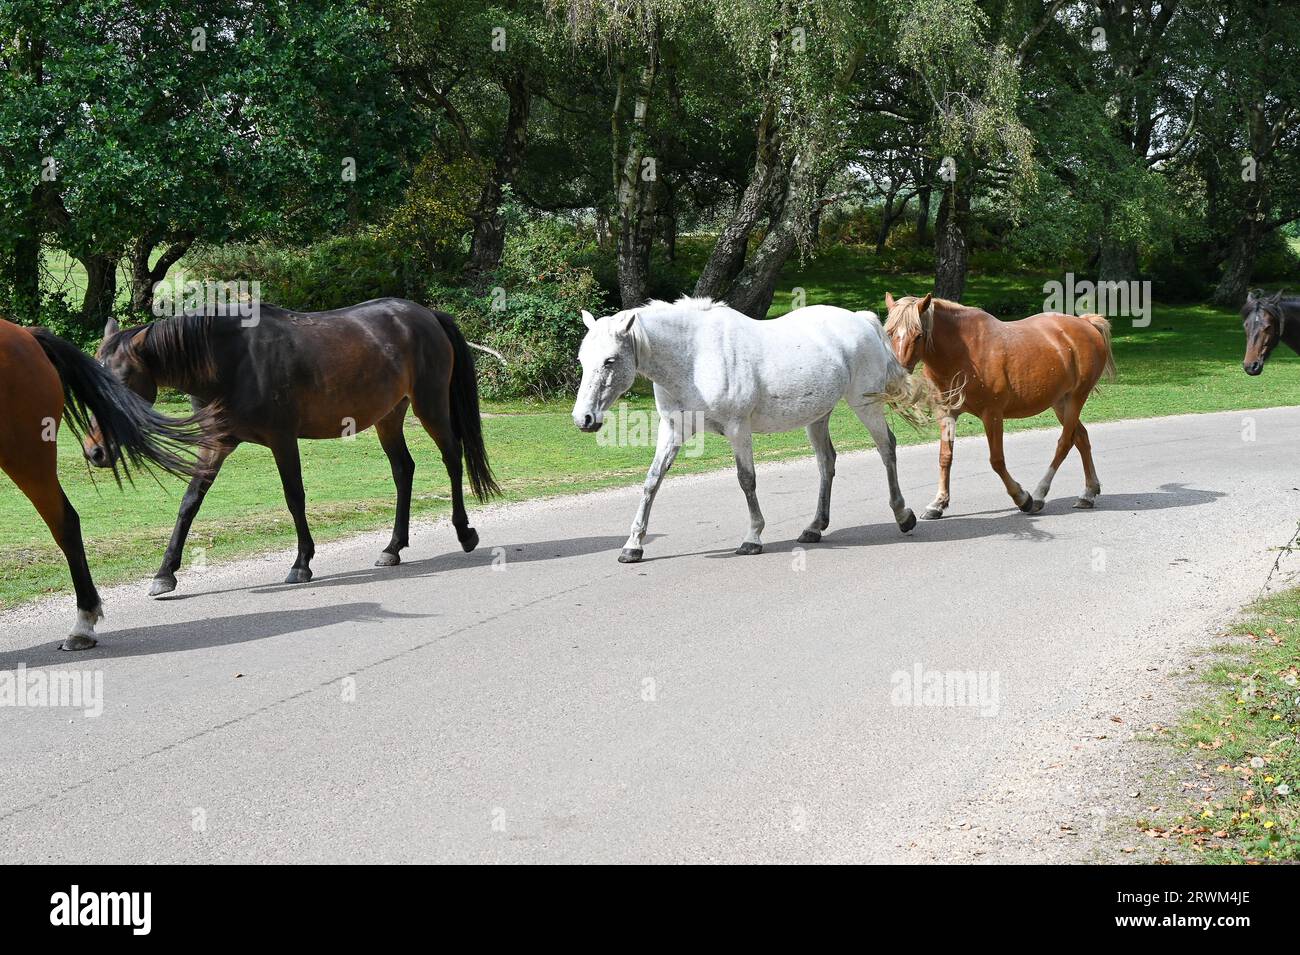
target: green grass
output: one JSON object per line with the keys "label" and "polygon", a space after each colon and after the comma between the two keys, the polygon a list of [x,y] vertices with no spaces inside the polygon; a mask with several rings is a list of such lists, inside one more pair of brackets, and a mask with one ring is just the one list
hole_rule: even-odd
{"label": "green grass", "polygon": [[1290,590],[1259,603],[1233,632],[1246,640],[1216,649],[1213,664],[1203,678],[1213,690],[1213,698],[1190,713],[1170,735],[1174,744],[1189,753],[1214,782],[1212,794],[1190,804],[1174,830],[1200,863],[1300,862],[1300,590]]}
{"label": "green grass", "polygon": [[[1084,413],[1086,422],[1263,407],[1295,402],[1300,372],[1296,355],[1277,353],[1261,378],[1248,378],[1240,369],[1244,338],[1235,313],[1203,306],[1157,306],[1149,329],[1133,329],[1125,319],[1115,320],[1115,351],[1120,377],[1090,401]],[[651,447],[604,447],[572,427],[567,400],[543,403],[484,404],[486,444],[508,501],[639,483],[652,456]],[[179,481],[163,477],[161,486],[145,476],[121,494],[103,474],[90,475],[69,435],[60,444],[62,481],[82,518],[93,573],[102,585],[150,575],[157,569],[184,488]],[[208,561],[228,560],[260,550],[290,546],[294,538],[273,462],[265,449],[246,445],[232,456],[207,499],[192,532],[190,556],[200,547]],[[313,534],[321,541],[391,524],[395,496],[387,463],[371,431],[351,441],[302,442],[303,465]],[[64,561],[26,499],[6,481],[0,484],[0,607],[70,588]],[[808,304],[823,302],[882,311],[885,290],[900,294],[927,289],[931,279],[923,275],[885,276],[870,274],[871,255],[842,249],[802,264],[794,263],[783,277],[772,314],[788,310],[791,287],[803,287]],[[448,482],[432,443],[411,419],[408,442],[417,461],[415,515],[427,518],[449,510]],[[1045,275],[986,276],[973,274],[966,300],[975,304],[1016,295],[1039,298]],[[673,473],[696,472],[732,464],[730,450],[722,439],[709,436],[699,458],[679,457]],[[758,436],[755,455],[763,461],[808,454],[804,434]],[[872,447],[865,430],[843,406],[832,419],[832,433],[841,452]],[[898,439],[905,444],[934,440],[936,430],[897,425]],[[1052,413],[1007,424],[1010,431],[1057,425]],[[631,409],[653,410],[646,388],[640,386],[629,399]],[[431,541],[416,537],[419,548],[454,547],[453,540]],[[958,434],[978,434],[978,422],[962,419]],[[622,533],[621,528],[578,528],[575,533]],[[288,568],[267,568],[270,577]],[[1104,466],[1105,446],[1097,450]]]}

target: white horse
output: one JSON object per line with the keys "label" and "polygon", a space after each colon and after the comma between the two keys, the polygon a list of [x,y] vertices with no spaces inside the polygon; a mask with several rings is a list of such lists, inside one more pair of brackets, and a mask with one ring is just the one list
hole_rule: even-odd
{"label": "white horse", "polygon": [[876,314],[820,305],[798,309],[778,319],[759,321],[709,299],[683,298],[675,303],[655,302],[596,320],[586,310],[581,314],[588,330],[578,354],[584,372],[573,412],[574,424],[585,433],[600,430],[606,413],[640,373],[652,381],[660,420],[656,454],[645,481],[642,499],[619,560],[626,563],[641,561],[650,511],[659,486],[683,444],[699,429],[724,435],[731,444],[750,514],[750,528],[736,554],[761,554],[764,521],[757,498],[751,434],[781,432],[805,426],[821,471],[816,517],[799,538],[800,543],[818,542],[829,523],[829,505],[835,458],[828,425],[833,408],[843,397],[871,433],[885,466],[893,515],[904,534],[915,526],[916,518],[905,503],[897,481],[895,440],[883,413],[886,403],[908,416],[927,401],[927,387],[920,378],[914,380],[893,355]]}

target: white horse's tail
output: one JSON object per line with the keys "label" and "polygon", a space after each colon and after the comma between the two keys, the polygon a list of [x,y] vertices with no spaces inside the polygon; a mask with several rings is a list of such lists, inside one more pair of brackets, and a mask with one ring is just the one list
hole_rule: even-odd
{"label": "white horse's tail", "polygon": [[[882,392],[866,397],[884,402],[905,421],[916,427],[932,422],[945,407],[951,406],[950,395],[941,393],[925,375],[920,373],[912,374],[899,362],[882,331],[881,340],[886,360],[886,383]],[[961,401],[959,396],[955,404],[960,405]]]}

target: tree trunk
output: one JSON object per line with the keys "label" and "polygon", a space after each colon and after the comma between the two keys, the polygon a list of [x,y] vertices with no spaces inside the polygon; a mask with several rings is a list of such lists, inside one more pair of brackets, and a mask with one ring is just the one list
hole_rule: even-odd
{"label": "tree trunk", "polygon": [[936,270],[934,296],[960,302],[964,292],[967,276],[967,251],[966,236],[970,207],[969,185],[965,183],[951,183],[943,192],[936,220]]}
{"label": "tree trunk", "polygon": [[918,247],[924,247],[930,245],[929,224],[932,186],[924,185],[917,192],[918,204],[916,219],[916,243]]}
{"label": "tree trunk", "polygon": [[131,254],[131,311],[149,320],[153,318],[154,286],[165,279],[170,268],[188,251],[194,240],[192,236],[181,236],[167,248],[152,267],[148,264],[156,243],[150,239],[140,239]]}
{"label": "tree trunk", "polygon": [[1221,278],[1212,296],[1212,301],[1219,305],[1240,306],[1245,300],[1253,271],[1260,238],[1257,222],[1252,219],[1236,232],[1232,238]]}
{"label": "tree trunk", "polygon": [[788,185],[783,198],[773,215],[766,234],[753,255],[726,292],[725,301],[733,308],[754,318],[764,318],[773,300],[776,282],[785,263],[797,246],[801,229],[807,230],[816,207],[816,182],[806,163],[796,163],[788,176]]}
{"label": "tree trunk", "polygon": [[618,277],[622,308],[629,309],[640,305],[646,300],[649,281],[650,256],[654,234],[655,207],[657,195],[657,169],[643,162],[649,158],[647,120],[658,69],[657,51],[651,49],[637,85],[632,120],[618,185],[619,230],[618,243]]}
{"label": "tree trunk", "polygon": [[897,189],[890,191],[886,198],[882,213],[881,223],[877,235],[875,247],[875,253],[880,256],[885,250],[889,235],[897,221],[905,215],[910,202],[910,197],[905,197],[898,207],[894,206]]}
{"label": "tree trunk", "polygon": [[467,270],[470,274],[477,275],[495,270],[499,265],[504,250],[505,224],[500,212],[505,186],[515,178],[522,163],[523,153],[527,144],[530,97],[522,70],[516,70],[504,84],[509,100],[509,110],[503,140],[495,161],[471,218],[473,222],[470,257]]}
{"label": "tree trunk", "polygon": [[1098,282],[1122,281],[1126,282],[1136,280],[1139,274],[1138,259],[1136,243],[1129,240],[1123,240],[1103,236],[1098,264]]}
{"label": "tree trunk", "polygon": [[89,332],[98,332],[103,329],[112,313],[116,299],[118,258],[110,255],[89,254],[79,258],[87,274],[87,284],[81,311],[81,325]]}

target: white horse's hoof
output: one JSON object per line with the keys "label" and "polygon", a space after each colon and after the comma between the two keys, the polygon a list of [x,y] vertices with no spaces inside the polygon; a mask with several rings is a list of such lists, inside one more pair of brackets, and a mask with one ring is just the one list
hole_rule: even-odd
{"label": "white horse's hoof", "polygon": [[902,533],[907,533],[914,529],[917,523],[917,519],[914,513],[909,509],[904,520],[899,522],[899,528]]}
{"label": "white horse's hoof", "polygon": [[763,551],[763,544],[745,541],[735,551],[735,555],[747,556],[761,554]]}
{"label": "white horse's hoof", "polygon": [[621,552],[618,558],[618,562],[623,563],[636,563],[641,561],[643,557],[643,550],[640,548],[624,548]]}
{"label": "white horse's hoof", "polygon": [[814,529],[805,529],[798,538],[798,543],[819,543],[822,539],[822,532]]}

